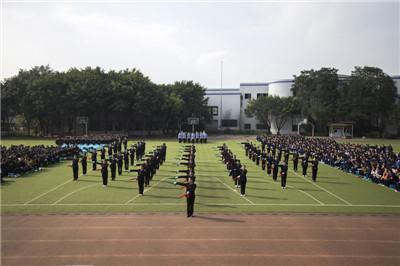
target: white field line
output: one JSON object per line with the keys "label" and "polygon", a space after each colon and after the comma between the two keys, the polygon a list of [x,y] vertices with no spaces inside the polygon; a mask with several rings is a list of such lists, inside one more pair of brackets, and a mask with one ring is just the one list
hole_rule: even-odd
{"label": "white field line", "polygon": [[82,187],[73,191],[62,197],[50,205],[57,205],[57,203],[74,194],[87,188],[92,187],[98,185],[100,185],[100,183],[95,183],[97,184],[91,184],[87,186]]}
{"label": "white field line", "polygon": [[[160,183],[166,179],[170,177],[171,176],[169,176],[162,178],[162,179],[149,188],[144,190],[144,192],[148,192],[149,191],[153,188],[155,187]],[[140,196],[139,194],[129,200],[124,204],[120,204],[122,205],[126,205],[138,198]],[[156,203],[159,204],[161,203]]]}
{"label": "white field line", "polygon": [[318,185],[314,182],[312,182],[309,180],[300,175],[292,170],[290,170],[291,172],[300,177],[306,181],[310,183],[320,189],[335,197],[345,203],[350,206],[352,206],[352,204],[351,203],[347,201],[335,194],[322,187]]}
{"label": "white field line", "polygon": [[[198,204],[204,204],[218,206],[300,206],[323,207],[366,207],[389,208],[400,208],[400,205],[396,205],[362,204],[353,205],[341,204],[328,204],[320,205],[322,204],[304,203],[291,203],[293,204],[287,203],[212,203],[204,202],[206,203],[198,202]],[[21,203],[22,204],[1,204],[0,206],[5,207],[17,207],[40,206],[124,206],[128,204],[122,203],[62,203],[58,204],[44,203],[40,203],[36,204],[34,203],[26,205]],[[186,203],[132,203],[128,205],[140,205],[147,206],[156,205],[166,205],[177,206],[186,205]],[[99,185],[95,184],[93,185]]]}
{"label": "white field line", "polygon": [[[25,204],[29,204],[31,202],[35,201],[35,200],[40,198],[45,195],[57,189],[62,186],[66,185],[67,183],[72,182],[73,179],[71,179],[53,188],[48,191],[43,193],[32,199],[24,203]],[[88,171],[87,172],[87,173],[91,172],[94,170],[90,170]],[[79,177],[83,176],[83,174],[79,176]]]}
{"label": "white field line", "polygon": [[[234,192],[239,196],[240,196],[239,192],[238,192],[234,189],[222,181],[217,177],[214,177],[225,186]],[[246,197],[240,197],[242,198],[249,202],[250,203],[252,204],[250,205],[255,205],[254,202],[253,202]]]}

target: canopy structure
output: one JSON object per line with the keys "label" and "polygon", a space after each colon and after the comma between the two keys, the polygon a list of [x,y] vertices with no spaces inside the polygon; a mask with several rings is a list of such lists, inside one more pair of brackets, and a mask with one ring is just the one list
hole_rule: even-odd
{"label": "canopy structure", "polygon": [[338,123],[334,123],[328,124],[329,128],[329,137],[338,138],[353,138],[354,122],[340,122]]}

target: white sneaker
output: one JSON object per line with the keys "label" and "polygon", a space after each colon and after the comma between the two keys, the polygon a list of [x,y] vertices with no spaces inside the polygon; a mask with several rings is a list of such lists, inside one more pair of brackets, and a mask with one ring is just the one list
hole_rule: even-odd
{"label": "white sneaker", "polygon": [[245,195],[242,194],[239,196],[243,197]]}

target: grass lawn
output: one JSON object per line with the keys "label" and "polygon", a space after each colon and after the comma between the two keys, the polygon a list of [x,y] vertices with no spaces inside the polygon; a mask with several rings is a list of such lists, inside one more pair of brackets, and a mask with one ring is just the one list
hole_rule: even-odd
{"label": "grass lawn", "polygon": [[[246,157],[240,140],[218,140],[196,145],[196,180],[197,184],[195,212],[325,212],[352,213],[383,213],[400,214],[400,194],[389,189],[363,180],[357,177],[324,165],[320,165],[317,183],[312,183],[310,177],[311,169],[308,177],[304,178],[293,171],[289,172],[286,191],[281,189],[279,180],[275,181]],[[176,170],[184,168],[177,165],[183,145],[173,140],[155,139],[146,142],[147,152],[151,151],[152,147],[165,142],[167,146],[167,161],[160,168],[143,197],[138,197],[137,182],[129,180],[133,175],[124,172],[122,176],[117,176],[117,181],[110,181],[107,189],[101,186],[101,171],[91,171],[91,165],[88,165],[89,173],[85,176],[81,176],[77,182],[72,182],[72,170],[69,166],[69,161],[9,181],[1,187],[1,213],[54,213],[77,212],[140,212],[185,211],[186,205],[185,200],[177,197],[183,191],[174,185]],[[220,159],[217,147],[225,142],[248,169],[248,179],[246,197],[241,197]],[[20,144],[29,145],[42,144],[49,145],[54,144],[54,140],[41,140],[9,139],[2,141],[2,145]],[[131,140],[129,145],[137,140]],[[379,144],[388,142],[378,141]]]}

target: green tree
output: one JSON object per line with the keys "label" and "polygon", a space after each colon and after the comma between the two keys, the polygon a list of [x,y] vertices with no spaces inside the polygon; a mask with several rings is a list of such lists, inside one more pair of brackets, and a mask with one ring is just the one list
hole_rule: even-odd
{"label": "green tree", "polygon": [[396,88],[392,79],[379,68],[371,67],[355,67],[347,83],[343,88],[340,99],[340,108],[343,119],[346,119],[355,121],[355,129],[358,134],[362,134],[372,129],[376,130],[381,138],[385,128],[395,108],[396,92]]}
{"label": "green tree", "polygon": [[260,122],[266,126],[268,134],[270,132],[272,120],[273,104],[272,97],[270,96],[266,96],[268,97],[258,97],[260,98],[250,100],[245,110],[245,114],[250,117],[255,116]]}
{"label": "green tree", "polygon": [[293,94],[300,107],[301,114],[315,123],[317,130],[318,130],[325,134],[327,129],[326,126],[328,122],[337,120],[338,104],[337,100],[339,95],[338,87],[339,83],[337,72],[339,70],[332,68],[322,68],[319,70],[303,70],[299,76],[294,76],[294,83],[292,88]]}

